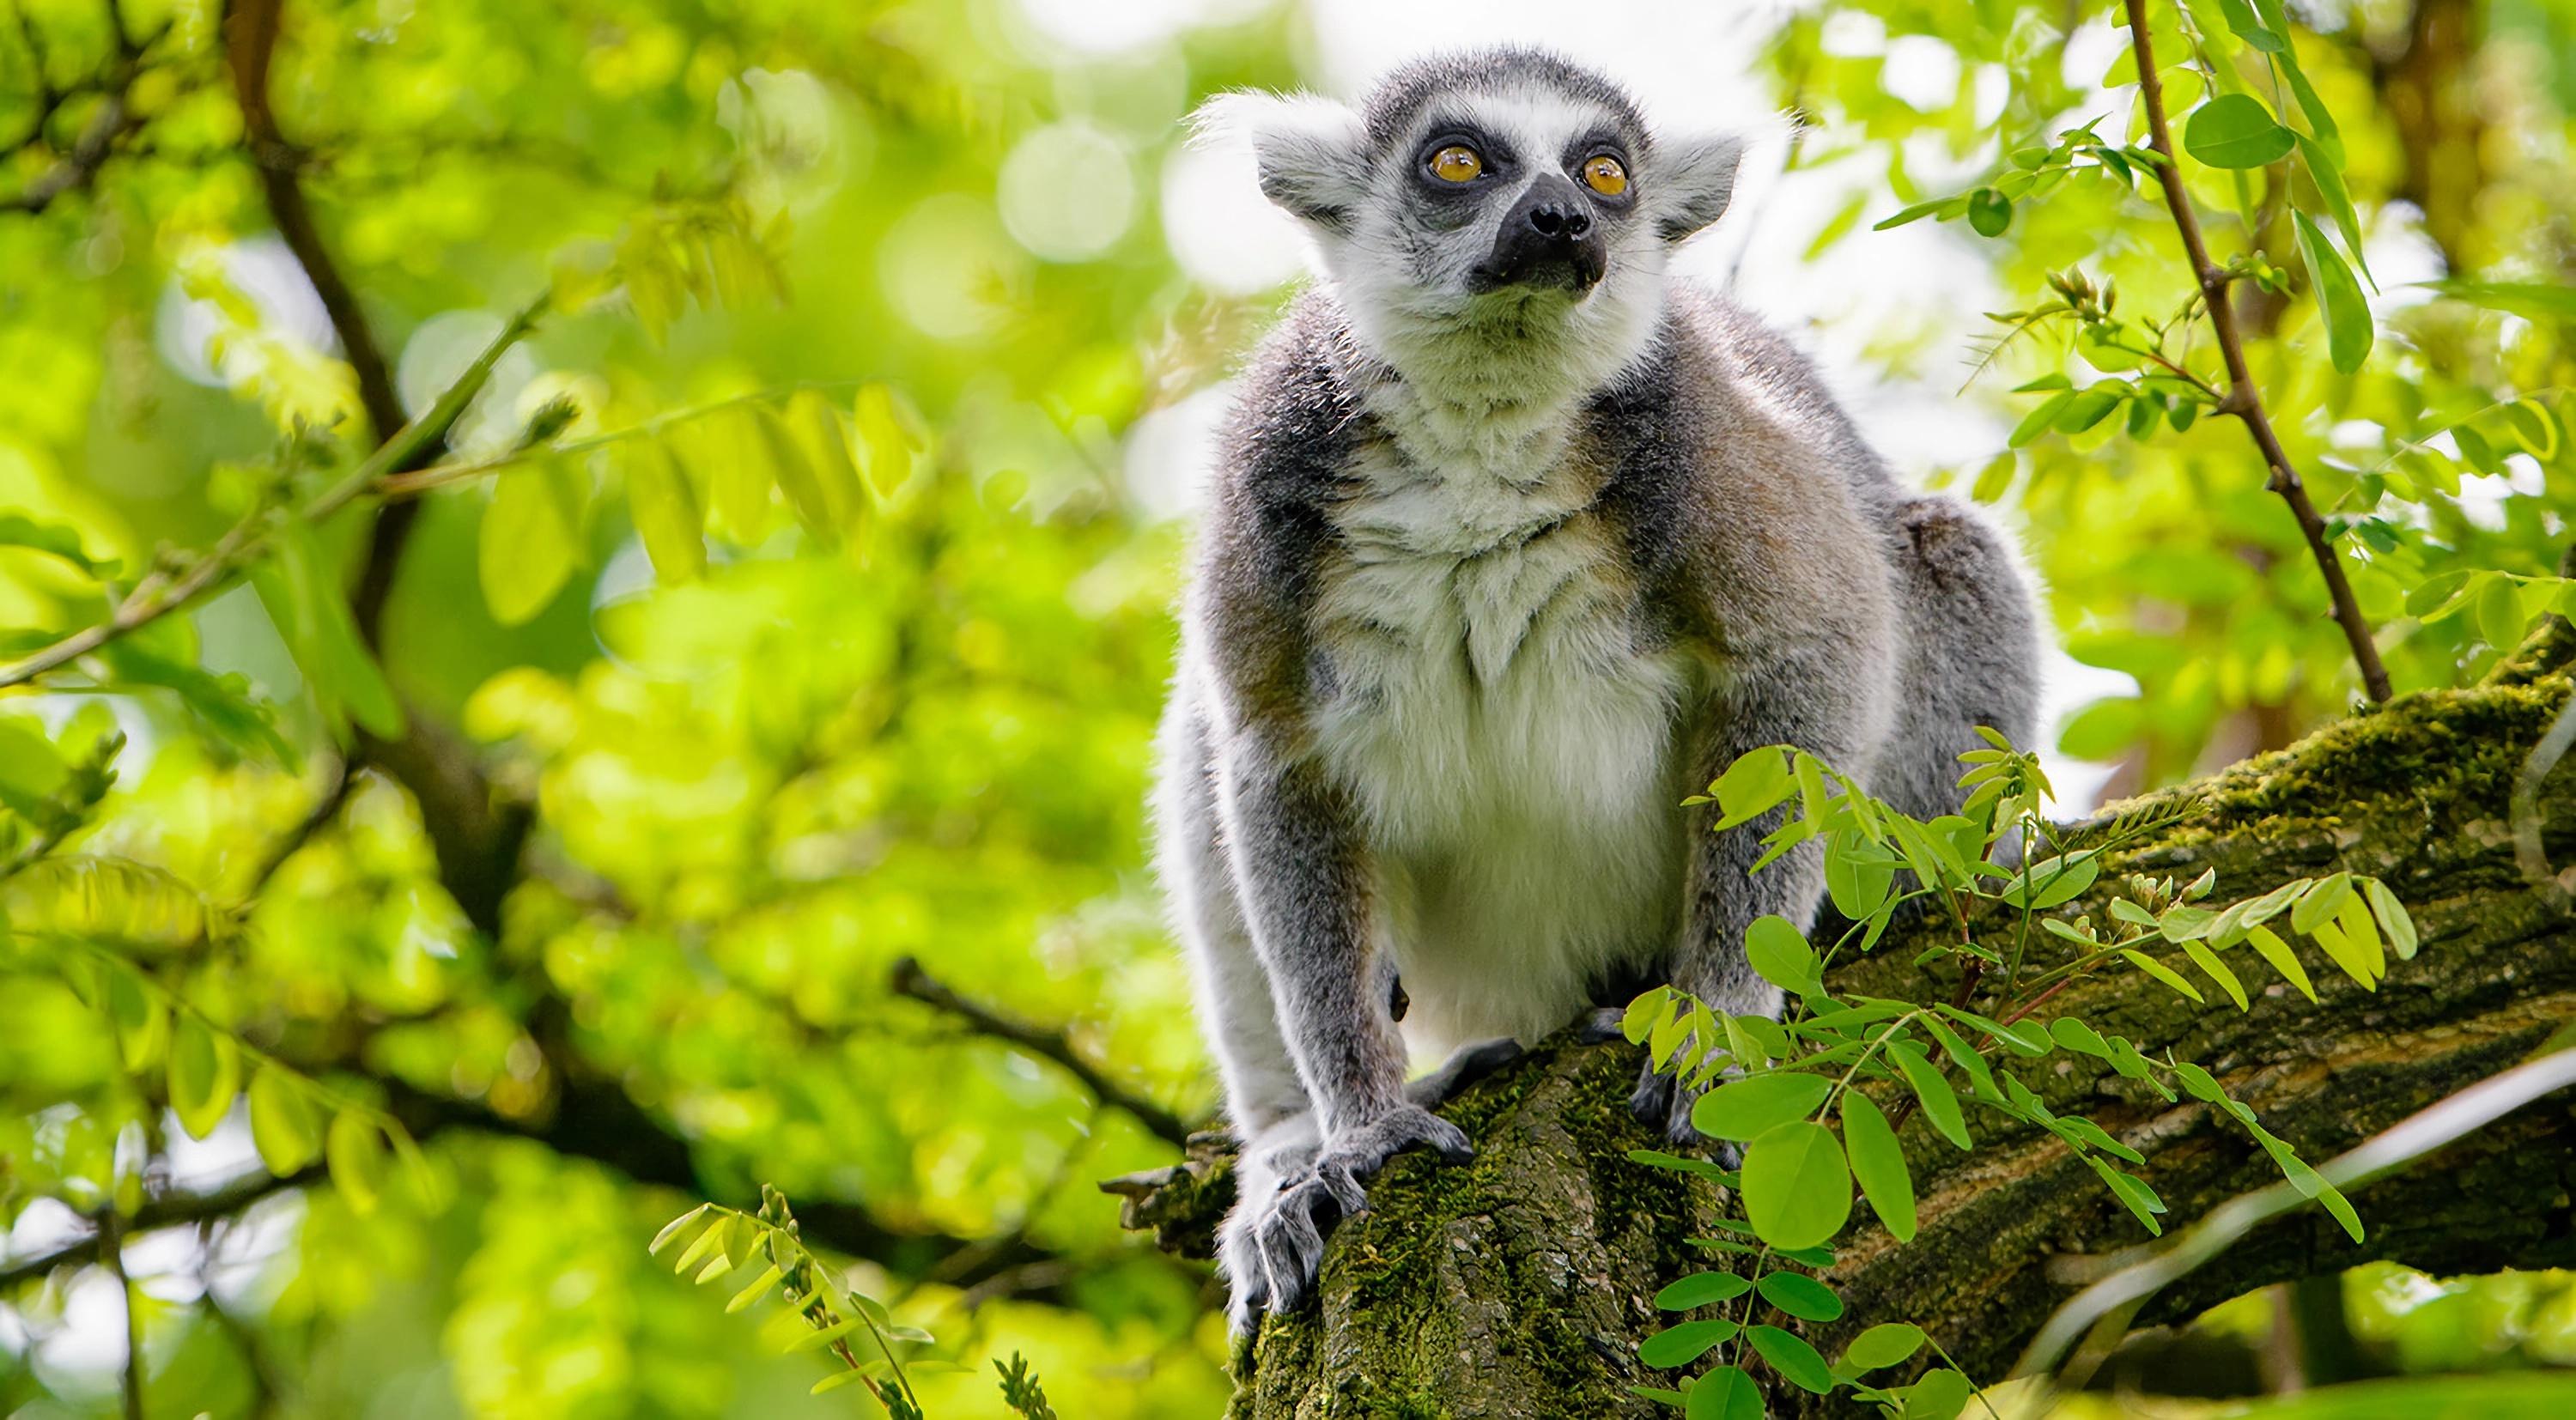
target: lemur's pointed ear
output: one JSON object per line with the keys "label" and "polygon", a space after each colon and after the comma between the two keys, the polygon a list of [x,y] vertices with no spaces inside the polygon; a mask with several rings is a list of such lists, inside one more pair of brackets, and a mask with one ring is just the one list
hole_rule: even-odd
{"label": "lemur's pointed ear", "polygon": [[1209,98],[1193,115],[1194,142],[1247,146],[1253,157],[1261,190],[1272,202],[1303,220],[1334,231],[1347,230],[1351,214],[1365,196],[1367,173],[1366,129],[1359,115],[1345,105],[1313,96],[1234,92]]}
{"label": "lemur's pointed ear", "polygon": [[1656,136],[1652,171],[1646,175],[1656,209],[1657,230],[1667,242],[1678,243],[1718,220],[1728,206],[1748,140],[1735,134]]}

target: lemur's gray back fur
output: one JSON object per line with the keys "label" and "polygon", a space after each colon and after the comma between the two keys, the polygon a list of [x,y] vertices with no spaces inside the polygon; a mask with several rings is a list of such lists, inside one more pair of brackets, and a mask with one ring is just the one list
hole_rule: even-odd
{"label": "lemur's gray back fur", "polygon": [[[1780,995],[1744,965],[1743,929],[1764,913],[1810,923],[1822,888],[1813,844],[1750,876],[1763,825],[1719,833],[1679,803],[1747,749],[1785,741],[1817,751],[1917,816],[1955,807],[1956,759],[1983,723],[2025,742],[2035,728],[2037,633],[2028,583],[2008,545],[1968,506],[1902,488],[1788,344],[1734,307],[1664,275],[1666,249],[1723,210],[1737,145],[1654,136],[1615,85],[1550,57],[1504,50],[1401,71],[1357,114],[1315,101],[1248,100],[1265,189],[1318,234],[1329,279],[1298,302],[1246,368],[1210,491],[1160,749],[1159,866],[1198,969],[1202,1012],[1244,1150],[1241,1199],[1221,1246],[1239,1321],[1303,1295],[1331,1221],[1363,1204],[1362,1182],[1394,1151],[1418,1142],[1464,1158],[1469,1141],[1405,1091],[1406,1033],[1425,1045],[1536,1037],[1666,980],[1727,1011],[1777,1013]],[[1463,133],[1505,182],[1483,195],[1425,189],[1418,152]],[[1690,1138],[1687,1094],[1648,1071],[1635,1104],[1676,1139]],[[1613,151],[1635,188],[1591,199],[1558,173]],[[1537,258],[1515,222],[1542,198],[1598,249],[1578,253],[1554,226]]]}

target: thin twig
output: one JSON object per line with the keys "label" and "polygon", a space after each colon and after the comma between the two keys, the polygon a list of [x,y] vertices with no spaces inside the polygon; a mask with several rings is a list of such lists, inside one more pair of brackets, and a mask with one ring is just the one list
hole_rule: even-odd
{"label": "thin twig", "polygon": [[927,973],[914,958],[905,957],[896,964],[891,984],[896,993],[926,1003],[956,1017],[977,1033],[998,1039],[1058,1064],[1078,1079],[1099,1101],[1130,1114],[1156,1136],[1184,1148],[1193,1129],[1168,1109],[1116,1083],[1074,1049],[1065,1036],[1003,1015],[963,997]]}
{"label": "thin twig", "polygon": [[123,1254],[124,1228],[116,1206],[112,1200],[100,1213],[98,1247],[109,1272],[118,1286],[126,1344],[126,1357],[120,1373],[120,1389],[125,1420],[144,1420],[144,1371],[146,1363],[143,1350],[141,1321],[135,1299],[135,1289],[125,1269]]}
{"label": "thin twig", "polygon": [[2229,275],[2210,258],[2195,210],[2187,192],[2171,138],[2144,0],[2124,0],[2148,124],[2150,146],[2162,160],[2155,164],[2160,187],[2200,289],[2228,371],[2230,386],[2217,408],[2239,418],[2269,468],[2267,487],[2287,502],[2326,583],[2335,613],[2371,701],[2384,703],[2392,695],[2388,675],[2324,523],[2278,439],[2252,377],[2227,291]]}
{"label": "thin twig", "polygon": [[[113,1224],[119,1235],[194,1224],[234,1215],[275,1193],[322,1183],[328,1175],[319,1164],[282,1179],[261,1172],[202,1193],[181,1193],[148,1200],[130,1218]],[[86,1219],[95,1232],[42,1253],[0,1266],[0,1292],[64,1266],[88,1264],[102,1259],[103,1241],[111,1226],[112,1207]]]}

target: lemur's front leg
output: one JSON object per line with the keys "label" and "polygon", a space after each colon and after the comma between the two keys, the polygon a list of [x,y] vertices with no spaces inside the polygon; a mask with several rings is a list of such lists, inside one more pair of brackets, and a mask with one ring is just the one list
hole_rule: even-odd
{"label": "lemur's front leg", "polygon": [[[1687,809],[1690,846],[1683,924],[1669,973],[1672,984],[1720,1013],[1780,1016],[1785,993],[1753,972],[1745,953],[1746,930],[1760,917],[1777,914],[1804,931],[1811,925],[1824,888],[1822,846],[1811,840],[1755,872],[1751,867],[1764,851],[1762,839],[1783,820],[1777,809],[1746,824],[1714,832],[1721,810],[1714,804]],[[1884,696],[1871,694],[1874,666],[1853,648],[1820,641],[1792,648],[1732,674],[1725,690],[1704,701],[1687,733],[1696,790],[1705,787],[1745,752],[1767,745],[1788,744],[1814,752],[1851,773],[1867,771],[1854,757],[1871,742],[1865,722]],[[1631,1101],[1638,1116],[1681,1144],[1699,1139],[1690,1114],[1700,1092],[1648,1064]]]}
{"label": "lemur's front leg", "polygon": [[1374,955],[1374,912],[1367,854],[1349,800],[1313,760],[1288,752],[1287,737],[1256,725],[1238,729],[1220,760],[1217,785],[1233,863],[1255,949],[1269,977],[1282,1033],[1316,1111],[1321,1143],[1309,1164],[1283,1174],[1267,1198],[1241,1198],[1236,1220],[1265,1274],[1269,1306],[1283,1311],[1298,1305],[1316,1280],[1324,1235],[1334,1222],[1366,1208],[1363,1182],[1406,1146],[1428,1143],[1454,1162],[1474,1152],[1464,1132],[1406,1097],[1405,1056]]}

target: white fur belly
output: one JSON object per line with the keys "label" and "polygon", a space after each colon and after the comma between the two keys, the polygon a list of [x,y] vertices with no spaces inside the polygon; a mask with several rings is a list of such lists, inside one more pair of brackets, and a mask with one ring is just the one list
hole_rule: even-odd
{"label": "white fur belly", "polygon": [[[1677,658],[1636,652],[1633,607],[1603,530],[1588,514],[1544,513],[1531,532],[1469,557],[1386,532],[1421,531],[1369,521],[1387,508],[1365,504],[1348,520],[1353,556],[1329,578],[1317,611],[1336,690],[1318,728],[1325,761],[1354,796],[1378,865],[1388,937],[1409,1002],[1407,1038],[1426,1052],[1501,1034],[1532,1040],[1566,1023],[1588,1004],[1594,984],[1655,958],[1677,930],[1686,843],[1671,741],[1687,671]],[[1441,527],[1468,534],[1453,510]]]}

